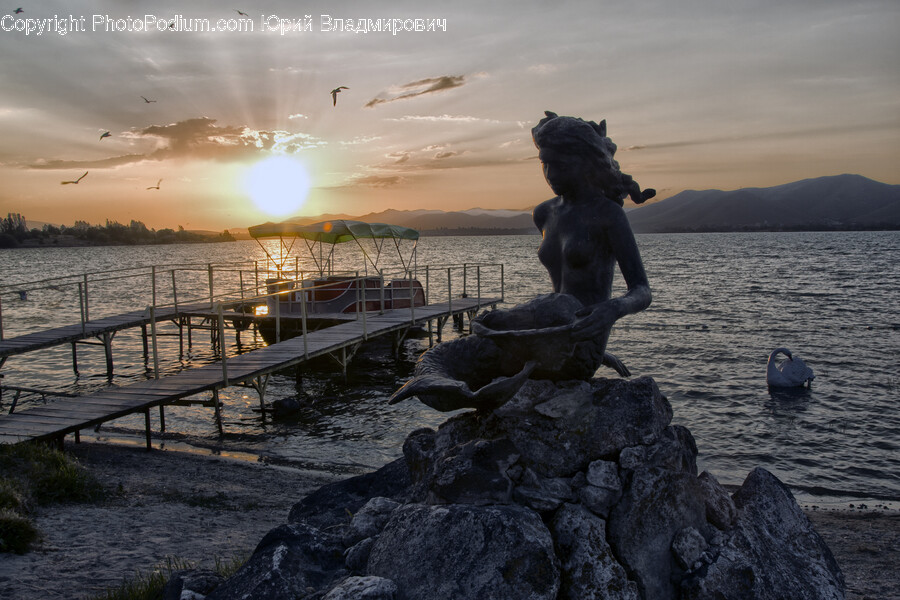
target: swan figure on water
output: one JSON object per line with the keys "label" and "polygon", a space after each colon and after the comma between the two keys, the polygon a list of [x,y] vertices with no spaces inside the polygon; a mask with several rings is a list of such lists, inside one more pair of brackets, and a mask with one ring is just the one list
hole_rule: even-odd
{"label": "swan figure on water", "polygon": [[[768,359],[766,380],[769,387],[792,387],[809,386],[815,377],[812,370],[798,357],[793,357],[791,351],[786,348],[781,347],[773,350]],[[775,357],[780,354],[786,355],[787,359],[778,363]]]}

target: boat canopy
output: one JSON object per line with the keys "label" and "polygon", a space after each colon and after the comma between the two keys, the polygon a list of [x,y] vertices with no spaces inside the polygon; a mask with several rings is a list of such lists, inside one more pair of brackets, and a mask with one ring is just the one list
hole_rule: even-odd
{"label": "boat canopy", "polygon": [[401,226],[382,223],[370,223],[352,220],[333,220],[307,225],[301,225],[289,222],[274,223],[270,222],[250,227],[248,231],[253,238],[287,237],[299,237],[304,239],[332,244],[347,242],[360,238],[410,240],[418,240],[420,234],[416,230]]}
{"label": "boat canopy", "polygon": [[[310,255],[315,262],[320,273],[333,272],[334,245],[352,241],[357,243],[367,261],[365,268],[367,273],[369,264],[377,271],[383,245],[385,240],[392,240],[404,269],[409,270],[415,257],[415,248],[419,235],[418,231],[407,227],[382,223],[370,223],[352,220],[332,220],[306,225],[289,222],[269,223],[248,227],[249,234],[262,246],[266,253],[278,266],[280,272],[283,268],[296,239],[304,239]],[[277,260],[259,240],[267,238],[279,238],[281,251]],[[413,247],[409,258],[404,259],[400,246],[403,240],[413,241]],[[360,241],[366,239],[372,240],[373,252],[368,251]],[[331,245],[328,255],[324,256],[322,247],[325,243]],[[291,240],[290,247],[284,240]],[[318,258],[315,248],[318,244]]]}

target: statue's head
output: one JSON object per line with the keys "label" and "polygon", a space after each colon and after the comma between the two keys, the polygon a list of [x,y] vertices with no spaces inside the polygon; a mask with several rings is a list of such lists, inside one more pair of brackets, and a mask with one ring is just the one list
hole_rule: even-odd
{"label": "statue's head", "polygon": [[613,166],[613,157],[616,151],[616,146],[606,135],[606,124],[605,120],[598,123],[573,117],[561,116],[549,111],[545,111],[545,117],[532,130],[533,139],[537,149],[550,148],[562,153],[591,157]]}
{"label": "statue's head", "polygon": [[605,119],[599,123],[578,118],[558,115],[547,110],[544,117],[532,130],[533,139],[536,146],[543,155],[550,151],[555,155],[559,155],[584,169],[583,176],[588,177],[606,197],[622,205],[624,196],[631,195],[636,203],[644,202],[639,189],[630,177],[621,172],[618,163],[614,158],[617,147],[606,134],[606,124]]}

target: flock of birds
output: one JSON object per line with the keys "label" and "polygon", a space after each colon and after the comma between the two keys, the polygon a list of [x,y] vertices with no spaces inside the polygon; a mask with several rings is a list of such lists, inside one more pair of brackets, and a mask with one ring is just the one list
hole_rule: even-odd
{"label": "flock of birds", "polygon": [[[336,106],[337,96],[341,91],[351,89],[346,86],[339,86],[330,91],[333,101],[333,106]],[[81,176],[74,180],[61,181],[61,185],[74,184],[78,184],[90,171],[85,171]],[[100,141],[108,137],[112,137],[111,131],[105,131],[100,136]],[[158,102],[154,99],[149,99],[141,94],[140,96],[146,104]],[[159,190],[162,179],[159,179],[155,186],[150,186],[145,189],[149,190],[154,189]],[[240,14],[247,17],[247,14],[235,9]],[[21,13],[23,9],[19,8],[14,12]]]}

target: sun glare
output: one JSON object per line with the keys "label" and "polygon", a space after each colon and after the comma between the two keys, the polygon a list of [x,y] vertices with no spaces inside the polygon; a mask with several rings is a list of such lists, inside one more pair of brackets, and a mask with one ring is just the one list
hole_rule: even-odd
{"label": "sun glare", "polygon": [[306,199],[310,186],[310,178],[302,162],[286,156],[274,156],[256,163],[248,172],[245,179],[245,187],[253,202],[259,210],[274,216],[285,216],[299,209]]}

